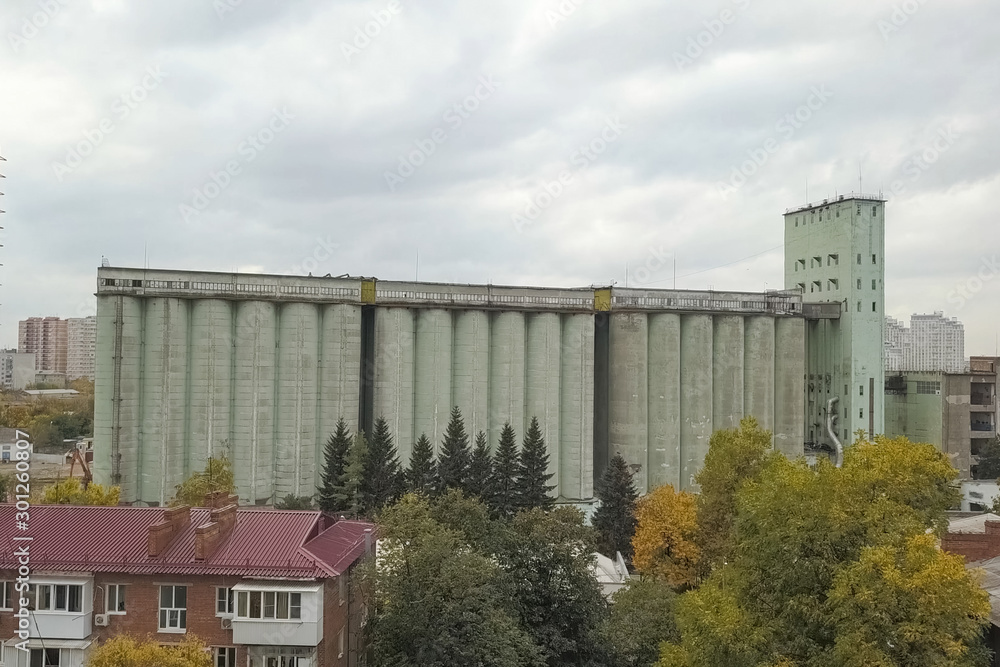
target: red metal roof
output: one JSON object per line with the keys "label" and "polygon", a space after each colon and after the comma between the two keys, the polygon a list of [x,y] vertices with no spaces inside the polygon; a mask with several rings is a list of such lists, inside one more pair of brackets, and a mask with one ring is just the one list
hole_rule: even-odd
{"label": "red metal roof", "polygon": [[[0,505],[0,538],[5,549],[0,553],[0,569],[13,569],[18,566],[13,551],[23,544],[30,544],[31,570],[56,570],[70,572],[116,572],[138,574],[199,574],[267,578],[314,579],[337,576],[365,552],[365,528],[373,528],[372,524],[353,521],[339,521],[328,528],[328,519],[317,511],[287,511],[246,508],[238,508],[236,523],[231,533],[207,560],[197,562],[194,557],[195,528],[209,522],[210,509],[192,508],[190,524],[175,535],[164,552],[158,557],[148,557],[148,528],[163,518],[163,508],[133,507],[94,507],[55,505],[31,507],[27,531],[17,530],[14,505]],[[31,542],[15,542],[13,537],[31,536]]]}

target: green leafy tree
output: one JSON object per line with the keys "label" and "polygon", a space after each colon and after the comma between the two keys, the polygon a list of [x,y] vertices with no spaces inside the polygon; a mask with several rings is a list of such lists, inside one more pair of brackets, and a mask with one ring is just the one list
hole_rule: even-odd
{"label": "green leafy tree", "polygon": [[493,462],[486,435],[483,431],[479,431],[476,436],[475,443],[470,459],[469,472],[466,488],[467,493],[483,499],[489,499],[492,495],[491,487]]}
{"label": "green leafy tree", "polygon": [[520,455],[517,485],[518,502],[521,509],[539,508],[545,510],[551,509],[554,505],[555,500],[550,494],[555,487],[546,484],[555,475],[548,473],[549,459],[544,440],[536,417],[532,417],[530,424],[523,441]]}
{"label": "green leafy tree", "polygon": [[459,408],[455,406],[452,410],[449,423],[446,428],[438,461],[438,472],[442,489],[456,488],[461,489],[467,489],[470,461],[471,457],[468,438]]}
{"label": "green leafy tree", "polygon": [[275,509],[284,510],[309,510],[313,508],[313,497],[309,496],[297,496],[293,494],[288,494],[281,500],[275,504]]}
{"label": "green leafy tree", "polygon": [[584,525],[583,513],[571,507],[561,507],[548,512],[536,507],[519,513],[500,532],[499,544],[493,551],[493,557],[506,574],[504,589],[515,607],[521,625],[541,648],[547,664],[551,667],[573,666],[594,667],[605,664],[605,649],[601,632],[607,613],[606,601],[591,571],[595,541],[594,530]]}
{"label": "green leafy tree", "polygon": [[979,458],[979,462],[975,470],[975,479],[986,480],[997,480],[1000,476],[1000,435],[989,441],[980,451]]}
{"label": "green leafy tree", "polygon": [[349,510],[346,502],[339,494],[338,490],[341,486],[342,480],[347,464],[347,457],[352,441],[352,436],[344,419],[340,418],[337,422],[335,432],[329,436],[324,449],[324,464],[321,476],[321,484],[319,490],[319,506],[323,511],[332,512],[341,512]]}
{"label": "green leafy tree", "polygon": [[493,462],[492,479],[490,485],[490,496],[486,501],[494,518],[511,518],[517,511],[519,506],[518,495],[518,483],[520,467],[520,457],[516,440],[516,433],[508,421],[502,428]]}
{"label": "green leafy tree", "polygon": [[405,483],[394,443],[386,421],[383,417],[379,417],[375,422],[367,453],[364,460],[360,491],[362,499],[362,510],[365,515],[372,516],[386,506],[393,503],[403,495],[405,488]]}
{"label": "green leafy tree", "polygon": [[457,665],[475,665],[481,667],[543,667],[539,649],[519,625],[499,584],[502,572],[493,560],[470,548],[463,533],[444,526],[433,518],[428,499],[408,494],[396,505],[387,509],[380,518],[380,546],[378,562],[367,579],[373,583],[368,593],[372,603],[368,631],[375,664],[415,667],[453,667]]}
{"label": "green leafy tree", "polygon": [[610,607],[610,615],[602,629],[602,634],[614,658],[614,664],[624,667],[650,667],[656,663],[660,654],[660,647],[663,642],[677,643],[681,638],[676,622],[675,612],[678,596],[667,583],[654,579],[635,579],[626,587],[614,593]]}
{"label": "green leafy tree", "polygon": [[413,447],[409,466],[405,472],[407,490],[412,493],[419,493],[429,497],[436,494],[440,485],[434,453],[433,446],[429,439],[422,433]]}
{"label": "green leafy tree", "polygon": [[193,474],[181,484],[176,486],[174,498],[170,501],[170,505],[188,505],[194,507],[200,507],[205,505],[206,497],[210,494],[220,492],[230,494],[235,494],[235,479],[231,463],[227,457],[209,457],[204,470]]}
{"label": "green leafy tree", "polygon": [[944,455],[931,445],[879,437],[873,442],[860,441],[846,450],[842,469],[822,460],[815,470],[779,456],[770,457],[751,483],[744,484],[735,494],[735,528],[726,561],[715,568],[701,587],[684,595],[677,606],[682,640],[664,650],[660,665],[695,667],[726,665],[878,666],[943,665],[970,667],[984,664],[978,640],[989,613],[988,600],[960,560],[936,548],[934,531],[940,531],[945,512],[955,500],[957,474]]}
{"label": "green leafy tree", "polygon": [[733,544],[733,534],[736,518],[736,494],[745,484],[757,478],[773,453],[770,431],[762,430],[754,417],[745,417],[737,428],[717,431],[711,436],[709,447],[702,469],[694,479],[701,489],[697,498],[698,536],[703,574],[725,561]]}
{"label": "green leafy tree", "polygon": [[613,559],[619,551],[627,561],[631,562],[633,553],[632,542],[636,527],[636,503],[638,495],[634,485],[633,475],[623,457],[617,453],[611,460],[608,467],[596,486],[596,495],[600,502],[591,522],[598,535],[598,551]]}

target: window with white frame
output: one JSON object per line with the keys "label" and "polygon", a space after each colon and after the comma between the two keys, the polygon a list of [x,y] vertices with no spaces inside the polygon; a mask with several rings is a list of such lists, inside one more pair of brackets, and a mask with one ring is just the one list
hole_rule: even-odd
{"label": "window with white frame", "polygon": [[109,584],[107,588],[106,613],[113,614],[126,614],[126,596],[124,584]]}
{"label": "window with white frame", "polygon": [[2,602],[0,609],[8,610],[13,609],[12,602],[13,598],[14,582],[10,581],[0,582],[0,602]]}
{"label": "window with white frame", "polygon": [[225,617],[229,617],[233,615],[234,611],[234,591],[230,588],[217,587],[216,590],[217,594],[216,599],[216,616]]}
{"label": "window with white frame", "polygon": [[176,632],[181,633],[186,632],[186,585],[160,585],[159,619],[159,632]]}
{"label": "window with white frame", "polygon": [[301,619],[301,602],[302,594],[298,592],[276,591],[238,591],[236,616],[241,619],[296,620]]}
{"label": "window with white frame", "polygon": [[82,611],[83,586],[72,584],[34,584],[28,586],[27,597],[29,601],[28,609],[36,611],[49,611],[73,613],[78,613]]}
{"label": "window with white frame", "polygon": [[236,667],[236,647],[213,647],[213,667]]}

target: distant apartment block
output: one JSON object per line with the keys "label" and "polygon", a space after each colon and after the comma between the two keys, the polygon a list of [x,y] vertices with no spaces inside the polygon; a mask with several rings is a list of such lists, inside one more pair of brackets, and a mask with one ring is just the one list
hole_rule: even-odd
{"label": "distant apartment block", "polygon": [[922,371],[905,371],[887,374],[885,388],[885,403],[886,409],[885,434],[891,437],[904,436],[913,441],[933,444],[947,454],[963,479],[976,479],[979,453],[997,434],[997,377],[998,357],[972,357],[968,372],[953,373]]}
{"label": "distant apartment block", "polygon": [[964,344],[964,325],[956,318],[946,318],[941,311],[930,314],[912,314],[909,327],[894,318],[886,317],[886,372],[914,371],[954,373],[962,373],[967,371]]}
{"label": "distant apartment block", "polygon": [[19,391],[27,388],[27,386],[35,381],[35,354],[23,353],[12,350],[0,351],[0,383],[5,391]]}
{"label": "distant apartment block", "polygon": [[97,320],[96,316],[81,318],[71,318],[66,320],[67,326],[67,366],[66,371],[67,379],[71,381],[80,378],[84,378],[93,381],[95,376],[95,359]]}
{"label": "distant apartment block", "polygon": [[67,369],[67,322],[57,317],[34,317],[19,322],[18,343],[18,351],[35,355],[36,371],[47,371],[65,374]]}

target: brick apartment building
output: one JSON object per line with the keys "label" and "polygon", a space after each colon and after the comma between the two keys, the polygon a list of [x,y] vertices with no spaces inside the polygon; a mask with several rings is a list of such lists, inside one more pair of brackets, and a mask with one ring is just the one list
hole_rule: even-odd
{"label": "brick apartment building", "polygon": [[36,371],[46,371],[58,374],[65,374],[67,369],[67,353],[68,335],[67,322],[57,317],[33,317],[19,322],[18,343],[18,352],[35,354]]}
{"label": "brick apartment building", "polygon": [[[354,667],[362,654],[361,631],[365,611],[351,584],[353,569],[372,548],[372,524],[334,519],[316,511],[280,511],[257,508],[237,508],[232,496],[215,498],[214,508],[32,506],[28,532],[17,531],[14,505],[0,505],[0,534],[6,546],[0,556],[0,663],[4,667],[82,667],[91,648],[103,640],[124,633],[169,645],[192,633],[211,647],[213,667]],[[31,588],[25,594],[14,591],[17,563],[15,536],[30,536]],[[17,612],[21,595],[31,599],[29,653],[17,649]]]}

